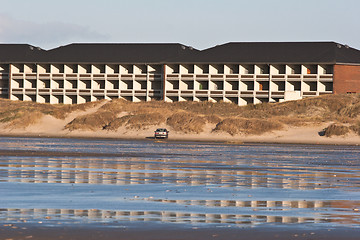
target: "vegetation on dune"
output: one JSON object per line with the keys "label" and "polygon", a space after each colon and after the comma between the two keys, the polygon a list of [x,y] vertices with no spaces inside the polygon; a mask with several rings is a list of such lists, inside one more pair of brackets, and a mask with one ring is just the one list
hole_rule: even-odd
{"label": "vegetation on dune", "polygon": [[360,136],[360,121],[359,121],[354,124],[350,126],[350,129],[358,135]]}
{"label": "vegetation on dune", "polygon": [[172,127],[175,131],[178,131],[186,133],[199,133],[203,131],[203,128],[207,122],[205,118],[195,114],[181,111],[170,116],[167,120],[167,124]]}
{"label": "vegetation on dune", "polygon": [[105,130],[115,131],[119,129],[121,127],[125,125],[132,116],[131,115],[127,115],[119,118],[116,118],[111,122],[107,125],[105,126],[104,127]]}
{"label": "vegetation on dune", "polygon": [[42,116],[46,115],[50,115],[56,118],[61,119],[65,119],[71,112],[78,111],[83,111],[87,109],[91,108],[99,104],[99,102],[94,102],[82,104],[74,105],[52,104],[43,104],[31,102],[21,101],[12,101],[4,99],[0,99],[0,123],[8,123],[8,127],[15,128],[24,128],[28,126],[36,123],[40,120]]}
{"label": "vegetation on dune", "polygon": [[228,118],[218,123],[213,131],[218,132],[226,132],[230,134],[230,135],[245,134],[261,135],[261,134],[275,130],[280,130],[283,126],[282,124],[276,121],[263,119],[258,119],[232,118]]}
{"label": "vegetation on dune", "polygon": [[[166,103],[162,101],[155,101],[134,103],[119,99],[106,102],[95,112],[77,117],[67,124],[65,128],[71,131],[76,130],[87,130],[91,131],[102,130],[117,131],[121,126],[130,129],[145,129],[166,124],[175,131],[186,133],[199,133],[204,130],[204,126],[208,123],[212,124],[214,132],[224,132],[232,135],[243,134],[258,134],[281,129],[285,126],[303,126],[331,122],[335,124],[324,129],[325,136],[343,135],[352,132],[360,135],[360,94],[349,94],[347,95],[329,95],[279,103],[266,103],[254,105],[238,106],[232,103],[221,102],[217,103],[209,102],[184,102]],[[10,126],[27,126],[34,123],[44,115],[50,115],[63,120],[73,111],[83,111],[98,106],[99,102],[93,102],[84,104],[72,105],[55,104],[55,105],[5,100],[0,100],[0,122],[6,123]]]}
{"label": "vegetation on dune", "polygon": [[99,111],[92,114],[89,114],[78,117],[74,119],[64,127],[67,129],[71,131],[76,130],[81,130],[92,131],[101,130],[106,126],[112,122],[115,118],[116,117],[113,113],[109,112],[101,111]]}
{"label": "vegetation on dune", "polygon": [[332,124],[330,125],[324,129],[324,134],[326,137],[339,136],[343,136],[349,133],[350,132],[350,128],[347,126],[336,124]]}

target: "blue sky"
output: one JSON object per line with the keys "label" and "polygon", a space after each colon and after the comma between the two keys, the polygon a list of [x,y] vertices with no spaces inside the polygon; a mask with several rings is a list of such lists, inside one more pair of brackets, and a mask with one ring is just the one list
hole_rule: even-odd
{"label": "blue sky", "polygon": [[360,49],[359,13],[360,5],[360,0],[257,0],[158,0],[66,0],[56,1],[42,0],[0,0],[0,43],[27,43],[47,49],[75,42],[176,42],[202,49],[227,42],[256,41],[335,41]]}

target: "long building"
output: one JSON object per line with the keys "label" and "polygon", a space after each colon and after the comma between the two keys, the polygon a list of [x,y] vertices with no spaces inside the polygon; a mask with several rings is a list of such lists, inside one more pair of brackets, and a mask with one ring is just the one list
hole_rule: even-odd
{"label": "long building", "polygon": [[202,51],[180,44],[72,44],[48,50],[25,44],[0,44],[0,97],[13,100],[32,101],[43,103],[58,103],[73,104],[99,100],[121,98],[135,102],[141,101],[162,100],[167,102],[186,101],[219,101],[232,102],[239,105],[267,102],[278,102],[335,93],[360,93],[360,51],[343,44],[332,42],[241,42],[219,45]]}

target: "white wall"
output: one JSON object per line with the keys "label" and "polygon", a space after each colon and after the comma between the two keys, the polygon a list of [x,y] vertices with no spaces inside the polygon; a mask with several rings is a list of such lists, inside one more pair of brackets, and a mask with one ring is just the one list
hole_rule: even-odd
{"label": "white wall", "polygon": [[24,64],[24,73],[36,73],[36,65],[34,64]]}
{"label": "white wall", "polygon": [[278,70],[275,66],[271,65],[270,66],[270,74],[279,74],[280,73],[279,68]]}
{"label": "white wall", "polygon": [[180,65],[179,68],[180,68],[179,72],[180,70],[180,74],[188,74],[189,73],[188,68],[187,69],[184,65]]}
{"label": "white wall", "polygon": [[120,64],[119,69],[120,74],[128,74],[133,72],[134,66],[132,65],[121,65]]}
{"label": "white wall", "polygon": [[213,65],[209,65],[209,74],[218,74],[218,71],[217,67]]}
{"label": "white wall", "polygon": [[199,67],[201,66],[195,65],[194,66],[194,73],[197,74],[202,74],[203,72],[202,68]]}
{"label": "white wall", "polygon": [[49,72],[50,68],[50,66],[44,65],[37,65],[37,72],[40,73],[45,73]]}
{"label": "white wall", "polygon": [[58,64],[52,64],[50,67],[50,72],[53,73],[57,74],[59,73],[63,73],[64,71],[64,65]]}
{"label": "white wall", "polygon": [[301,99],[301,95],[299,91],[295,91],[289,92],[291,91],[286,91],[284,95],[284,100],[287,101],[297,100]]}
{"label": "white wall", "polygon": [[12,64],[10,65],[11,73],[19,73],[21,72],[22,74],[23,70],[23,64],[19,65],[21,64],[16,65]]}

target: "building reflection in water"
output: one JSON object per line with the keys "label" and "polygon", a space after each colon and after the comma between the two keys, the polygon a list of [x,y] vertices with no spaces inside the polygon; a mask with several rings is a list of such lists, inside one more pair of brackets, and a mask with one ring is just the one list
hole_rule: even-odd
{"label": "building reflection in water", "polygon": [[[215,165],[213,161],[184,161],[170,162],[166,160],[155,160],[147,161],[136,159],[113,161],[70,159],[72,160],[56,159],[43,160],[24,159],[15,162],[9,161],[0,165],[0,181],[15,182],[40,183],[64,183],[99,184],[115,184],[119,185],[132,184],[162,183],[185,184],[193,186],[200,185],[211,185],[216,184],[226,187],[267,188],[300,189],[347,188],[360,183],[360,173],[352,171],[351,167],[336,168],[336,174],[329,170],[329,166],[317,166],[316,169],[312,166],[293,166],[281,165],[277,163],[262,162],[261,165],[255,162],[247,165],[246,167],[236,167],[236,163],[230,161]],[[351,178],[353,182],[349,182]]]}
{"label": "building reflection in water", "polygon": [[[231,187],[237,187],[250,189],[257,188],[270,188],[300,190],[311,190],[335,188],[351,188],[359,184],[360,172],[351,170],[351,166],[338,166],[331,172],[331,166],[296,166],[285,163],[266,161],[253,161],[242,164],[236,161],[177,160],[173,161],[168,160],[120,159],[91,159],[73,158],[69,159],[59,158],[24,158],[13,160],[3,160],[0,166],[0,182],[42,183],[104,184],[113,185],[158,184],[168,184],[194,186],[208,185],[226,188]],[[57,209],[0,209],[0,220],[23,219],[50,216],[55,219],[83,217],[90,220],[100,220],[108,219],[132,221],[152,221],[169,222],[246,224],[269,223],[319,223],[334,222],[344,224],[360,224],[360,218],[358,214],[350,211],[360,205],[359,201],[347,201],[341,200],[324,201],[320,200],[312,201],[299,200],[279,201],[258,201],[231,200],[161,199],[149,198],[145,199],[131,199],[135,201],[158,202],[183,206],[204,206],[219,213],[205,213],[154,211],[125,211]],[[232,208],[242,208],[247,214],[228,214]],[[297,213],[294,209],[309,209],[309,214],[301,212],[300,216],[290,216]]]}
{"label": "building reflection in water", "polygon": [[[355,226],[360,223],[358,216],[347,216],[335,215],[312,217],[303,217],[275,215],[247,214],[231,214],[197,213],[162,211],[118,211],[91,209],[87,210],[73,209],[0,209],[0,221],[29,221],[39,219],[45,220],[48,219],[52,221],[75,220],[81,218],[82,222],[85,220],[92,221],[97,221],[101,222],[109,220],[114,221],[141,221],[164,222],[191,223],[222,223],[238,225],[255,225],[261,223],[284,223],[288,224],[295,223],[326,223],[351,224]],[[333,203],[327,202],[322,202],[321,205],[330,205]]]}

